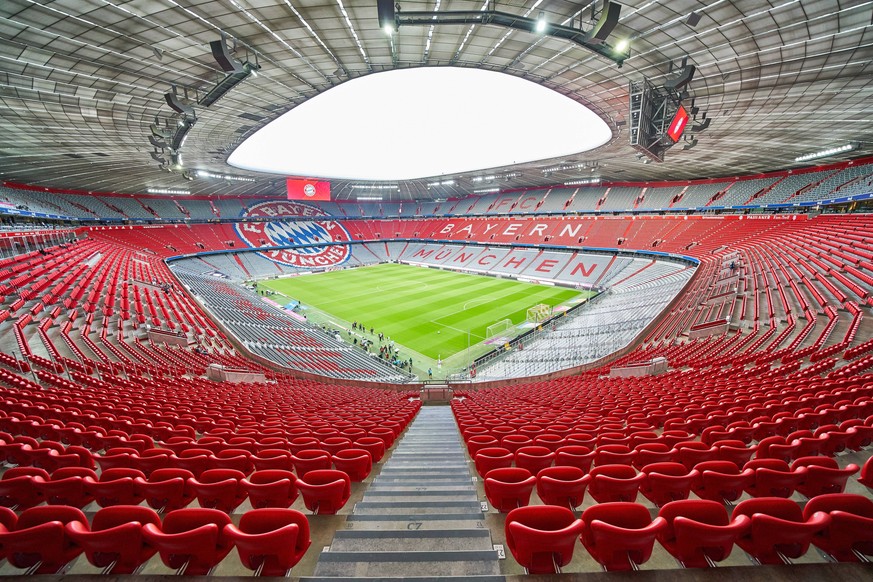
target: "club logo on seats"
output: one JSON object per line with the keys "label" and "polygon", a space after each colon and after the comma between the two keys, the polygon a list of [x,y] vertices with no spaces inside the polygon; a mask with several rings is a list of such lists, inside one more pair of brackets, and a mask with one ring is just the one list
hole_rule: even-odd
{"label": "club logo on seats", "polygon": [[[297,247],[292,249],[279,249],[261,252],[259,254],[277,263],[300,268],[318,268],[339,265],[348,260],[352,251],[348,244],[323,244],[327,243],[347,243],[352,239],[347,230],[340,224],[331,220],[319,219],[327,216],[324,211],[309,204],[292,201],[261,202],[243,211],[241,218],[270,219],[262,222],[252,222],[238,223],[235,228],[239,237],[250,248],[293,246]],[[285,220],[291,218],[299,220]]]}

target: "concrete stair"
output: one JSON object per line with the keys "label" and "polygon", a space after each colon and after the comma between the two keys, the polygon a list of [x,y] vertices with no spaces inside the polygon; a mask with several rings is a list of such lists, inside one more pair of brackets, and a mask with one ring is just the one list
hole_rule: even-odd
{"label": "concrete stair", "polygon": [[346,521],[345,529],[337,531],[330,547],[321,553],[313,577],[300,579],[312,582],[319,580],[337,581],[346,578],[389,579],[412,578],[419,580],[454,578],[484,582],[504,580],[484,517],[459,433],[449,407],[424,407],[419,413],[389,459]]}

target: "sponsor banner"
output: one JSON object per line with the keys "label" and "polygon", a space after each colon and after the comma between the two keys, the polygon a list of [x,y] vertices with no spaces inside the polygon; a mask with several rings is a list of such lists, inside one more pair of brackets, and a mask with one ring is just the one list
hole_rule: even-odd
{"label": "sponsor banner", "polygon": [[286,178],[287,199],[292,200],[330,201],[330,190],[331,186],[330,182],[302,179]]}
{"label": "sponsor banner", "polygon": [[[271,221],[238,223],[235,228],[239,237],[250,248],[290,246],[295,245],[315,245],[302,248],[269,250],[258,253],[265,258],[287,266],[302,268],[322,268],[336,266],[348,261],[352,251],[348,244],[326,246],[319,243],[347,243],[351,241],[351,237],[347,230],[340,224],[331,220],[317,220],[325,215],[323,210],[301,202],[288,202],[280,201],[256,204],[243,212],[242,218],[271,218]],[[283,220],[283,218],[309,218],[301,221]]]}

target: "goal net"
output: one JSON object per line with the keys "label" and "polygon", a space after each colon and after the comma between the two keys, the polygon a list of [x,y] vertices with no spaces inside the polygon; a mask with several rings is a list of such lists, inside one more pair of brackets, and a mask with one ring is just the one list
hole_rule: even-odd
{"label": "goal net", "polygon": [[510,335],[514,327],[510,319],[504,319],[486,328],[486,335],[488,339],[498,336],[505,336]]}
{"label": "goal net", "polygon": [[552,310],[547,304],[539,304],[532,307],[527,310],[527,321],[534,323],[540,322],[548,319],[551,315]]}

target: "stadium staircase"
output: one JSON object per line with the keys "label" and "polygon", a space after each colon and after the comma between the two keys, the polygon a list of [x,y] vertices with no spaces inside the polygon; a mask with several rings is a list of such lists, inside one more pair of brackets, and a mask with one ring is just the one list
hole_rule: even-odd
{"label": "stadium staircase", "polygon": [[456,423],[448,406],[422,408],[380,473],[369,486],[346,523],[346,529],[337,531],[331,545],[320,555],[313,577],[301,580],[334,580],[338,577],[376,578],[453,576],[468,580],[502,580],[497,553],[494,549],[489,531],[484,525],[484,517]]}

